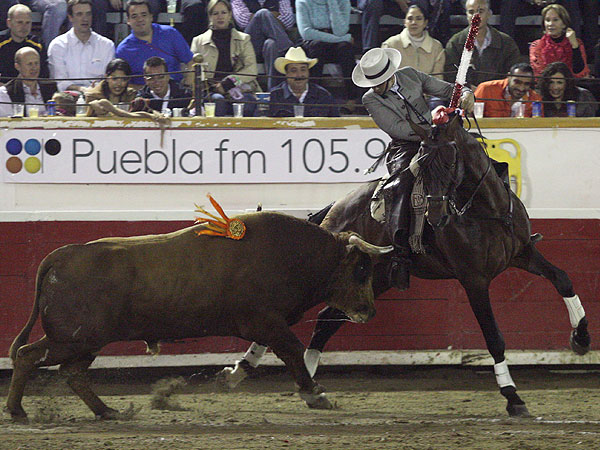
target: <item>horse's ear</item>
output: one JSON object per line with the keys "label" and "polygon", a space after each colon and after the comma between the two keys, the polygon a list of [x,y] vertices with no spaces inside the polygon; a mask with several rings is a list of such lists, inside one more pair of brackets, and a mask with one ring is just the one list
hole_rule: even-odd
{"label": "horse's ear", "polygon": [[411,120],[409,116],[407,116],[407,120],[409,124],[412,129],[421,139],[423,141],[427,140],[429,136],[428,131],[423,128]]}
{"label": "horse's ear", "polygon": [[448,123],[446,127],[446,136],[452,139],[456,134],[457,130],[463,128],[463,123],[462,118],[459,113],[455,113]]}

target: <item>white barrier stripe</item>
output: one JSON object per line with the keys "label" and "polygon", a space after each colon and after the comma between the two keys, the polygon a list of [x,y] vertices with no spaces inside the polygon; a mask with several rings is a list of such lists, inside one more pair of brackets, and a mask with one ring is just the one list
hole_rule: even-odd
{"label": "white barrier stripe", "polygon": [[[367,365],[404,365],[479,366],[491,366],[495,363],[486,350],[427,350],[417,351],[403,350],[401,351],[367,351],[325,352],[321,354],[320,366]],[[214,366],[233,365],[244,356],[243,352],[235,353],[215,353],[172,355],[161,355],[99,356],[92,364],[91,368],[120,368]],[[594,350],[581,357],[568,350],[508,350],[506,354],[506,361],[512,366],[553,365],[600,365],[600,351]],[[261,359],[261,366],[282,366],[283,362],[269,351]],[[0,370],[12,369],[12,363],[8,357],[0,358]]]}

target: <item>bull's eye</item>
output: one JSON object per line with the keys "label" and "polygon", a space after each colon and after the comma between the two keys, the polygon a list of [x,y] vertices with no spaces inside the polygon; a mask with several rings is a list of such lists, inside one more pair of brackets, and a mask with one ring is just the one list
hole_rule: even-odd
{"label": "bull's eye", "polygon": [[368,279],[370,275],[371,269],[371,263],[369,255],[362,255],[362,256],[355,266],[353,275],[355,280],[360,283],[365,283]]}

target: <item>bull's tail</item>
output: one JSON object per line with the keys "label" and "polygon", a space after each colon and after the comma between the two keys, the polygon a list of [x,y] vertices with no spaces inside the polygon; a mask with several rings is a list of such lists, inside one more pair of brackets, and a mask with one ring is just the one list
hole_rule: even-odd
{"label": "bull's tail", "polygon": [[41,284],[43,279],[52,266],[50,258],[46,258],[40,265],[36,277],[36,283],[34,304],[28,321],[24,327],[14,340],[9,351],[9,355],[13,362],[15,361],[17,352],[23,345],[27,344],[31,331],[37,320],[39,313],[39,302],[41,291]]}

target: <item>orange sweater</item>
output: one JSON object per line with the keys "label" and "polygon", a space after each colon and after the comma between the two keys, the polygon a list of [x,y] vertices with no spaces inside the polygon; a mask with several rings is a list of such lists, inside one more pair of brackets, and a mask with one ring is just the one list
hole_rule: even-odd
{"label": "orange sweater", "polygon": [[[511,101],[504,101],[504,92],[508,84],[508,78],[501,80],[492,80],[480,83],[474,93],[477,100],[485,103],[484,110],[484,117],[511,117]],[[541,97],[534,91],[530,89],[521,100],[528,101],[541,101]],[[531,117],[532,113],[532,106],[529,102],[525,104],[525,117]],[[485,100],[478,100],[479,98],[496,99],[501,99],[501,101]]]}

